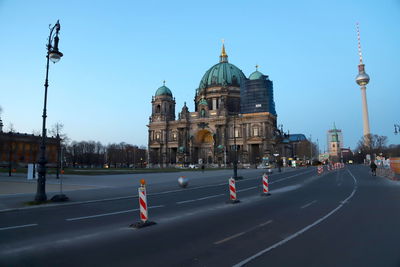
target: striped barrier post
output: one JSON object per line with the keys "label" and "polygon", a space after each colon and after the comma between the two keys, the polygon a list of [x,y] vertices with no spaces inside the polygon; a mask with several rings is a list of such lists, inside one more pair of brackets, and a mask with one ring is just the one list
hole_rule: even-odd
{"label": "striped barrier post", "polygon": [[318,175],[322,174],[323,172],[323,166],[318,166],[318,170],[317,168]]}
{"label": "striped barrier post", "polygon": [[139,196],[140,214],[140,218],[143,223],[146,223],[148,219],[147,202],[146,190],[145,186],[141,186],[138,188]]}
{"label": "striped barrier post", "polygon": [[267,174],[265,172],[262,177],[263,190],[262,195],[263,196],[267,196],[272,195],[269,192],[269,179]]}
{"label": "striped barrier post", "polygon": [[129,226],[136,228],[140,228],[156,224],[155,222],[152,222],[148,220],[148,212],[147,197],[146,190],[145,181],[143,178],[140,182],[141,184],[139,188],[138,187],[139,199],[139,203],[140,219],[141,221],[131,225]]}
{"label": "striped barrier post", "polygon": [[240,202],[237,198],[236,190],[235,179],[233,179],[232,176],[229,180],[229,185],[230,199],[230,203],[236,203]]}

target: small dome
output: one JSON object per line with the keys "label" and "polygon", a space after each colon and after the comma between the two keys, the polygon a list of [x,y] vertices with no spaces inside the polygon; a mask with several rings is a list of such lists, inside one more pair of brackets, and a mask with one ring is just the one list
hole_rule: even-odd
{"label": "small dome", "polygon": [[203,98],[199,101],[199,105],[206,105],[207,107],[208,103],[207,100]]}
{"label": "small dome", "polygon": [[156,92],[155,96],[158,96],[167,95],[172,97],[173,96],[171,90],[167,87],[164,85],[160,87],[159,87]]}
{"label": "small dome", "polygon": [[252,73],[249,77],[250,80],[254,80],[261,79],[264,75],[260,72],[256,70],[256,71]]}

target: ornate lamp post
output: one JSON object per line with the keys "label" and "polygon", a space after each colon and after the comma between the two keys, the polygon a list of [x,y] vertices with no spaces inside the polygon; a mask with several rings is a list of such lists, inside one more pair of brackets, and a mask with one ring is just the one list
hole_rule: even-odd
{"label": "ornate lamp post", "polygon": [[395,127],[394,134],[397,135],[400,131],[400,125],[398,124],[394,124],[394,129]]}
{"label": "ornate lamp post", "polygon": [[236,116],[235,114],[233,118],[234,120],[233,128],[234,140],[234,154],[233,171],[233,179],[237,180],[237,153],[236,136]]}
{"label": "ornate lamp post", "polygon": [[59,38],[58,36],[60,29],[60,25],[58,20],[55,25],[50,28],[50,32],[48,40],[47,49],[47,54],[46,56],[47,60],[46,71],[45,84],[44,105],[42,119],[43,117],[42,128],[42,136],[40,148],[40,155],[38,173],[37,192],[35,197],[35,201],[42,202],[47,200],[45,189],[46,177],[46,162],[47,164],[46,155],[46,120],[47,114],[46,110],[47,102],[48,77],[49,69],[49,63],[50,59],[53,63],[57,63],[63,55],[58,49]]}

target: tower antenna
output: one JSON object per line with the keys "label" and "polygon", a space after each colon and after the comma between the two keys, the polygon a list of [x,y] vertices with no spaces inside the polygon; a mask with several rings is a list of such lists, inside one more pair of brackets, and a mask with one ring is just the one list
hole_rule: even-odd
{"label": "tower antenna", "polygon": [[363,64],[362,52],[361,48],[360,33],[359,28],[359,24],[357,21],[356,26],[357,33],[358,45],[358,52],[360,60],[360,64]]}

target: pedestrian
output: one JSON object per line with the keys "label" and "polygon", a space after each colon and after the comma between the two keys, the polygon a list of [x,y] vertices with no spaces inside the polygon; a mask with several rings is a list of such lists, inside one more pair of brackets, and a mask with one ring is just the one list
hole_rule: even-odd
{"label": "pedestrian", "polygon": [[204,173],[204,172],[205,167],[203,163],[201,167],[202,173]]}
{"label": "pedestrian", "polygon": [[373,160],[372,160],[370,165],[371,171],[373,176],[376,176],[376,172],[377,166]]}

